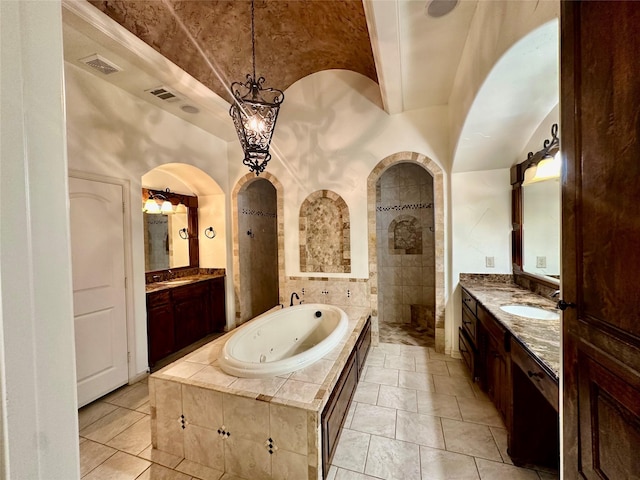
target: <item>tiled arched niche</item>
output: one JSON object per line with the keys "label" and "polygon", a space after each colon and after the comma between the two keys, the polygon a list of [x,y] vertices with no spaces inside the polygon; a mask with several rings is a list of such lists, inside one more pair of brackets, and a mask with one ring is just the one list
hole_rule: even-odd
{"label": "tiled arched niche", "polygon": [[[424,155],[412,152],[400,152],[389,156],[379,162],[369,175],[367,182],[368,212],[368,226],[369,240],[368,244],[369,260],[369,277],[371,288],[371,307],[374,320],[372,328],[376,345],[379,340],[378,309],[378,267],[376,219],[376,184],[384,172],[392,166],[403,162],[418,164],[433,176],[434,200],[433,204],[434,212],[435,274],[435,344],[437,352],[444,352],[445,337],[444,333],[445,311],[444,267],[445,263],[444,252],[444,190],[443,171],[437,164]],[[389,228],[387,241],[393,242],[394,249],[396,247],[395,238],[397,222],[392,232]],[[406,221],[405,227],[409,230],[412,224],[411,218],[399,218],[398,221]],[[398,247],[403,243],[399,242]]]}
{"label": "tiled arched niche", "polygon": [[239,204],[239,195],[244,192],[256,181],[268,181],[273,187],[276,193],[277,243],[278,267],[278,292],[279,302],[283,303],[282,290],[284,286],[284,233],[283,188],[277,178],[268,172],[264,172],[260,177],[256,177],[253,173],[249,173],[238,180],[232,192],[233,246],[233,279],[235,303],[235,320],[236,326],[248,320],[253,317],[243,301],[250,292],[246,291],[241,280],[240,247],[241,234],[243,239],[250,238],[259,242],[260,231],[251,232],[255,237],[251,237],[244,228],[241,232],[239,227],[241,224],[240,215],[252,215],[257,217],[266,216],[272,216],[273,212],[264,211],[257,209],[253,211],[240,211]]}
{"label": "tiled arched niche", "polygon": [[299,218],[300,264],[300,271],[306,272],[351,273],[350,236],[350,223],[348,206],[338,194],[329,190],[321,190],[310,194],[301,205]]}

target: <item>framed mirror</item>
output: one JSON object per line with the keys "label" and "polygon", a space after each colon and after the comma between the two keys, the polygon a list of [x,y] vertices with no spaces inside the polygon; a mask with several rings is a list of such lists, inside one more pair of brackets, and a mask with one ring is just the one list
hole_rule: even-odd
{"label": "framed mirror", "polygon": [[143,205],[151,198],[158,206],[160,211],[162,205],[165,201],[170,203],[170,208],[165,204],[166,213],[149,213],[145,211],[143,215],[145,255],[145,272],[161,271],[171,269],[199,267],[198,220],[198,197],[166,191],[142,188],[142,199]]}
{"label": "framed mirror", "polygon": [[[558,125],[554,124],[551,129],[552,137],[544,142],[543,148],[534,154],[530,152],[526,160],[512,167],[511,171],[512,197],[512,258],[514,275],[522,275],[551,288],[559,288],[560,266],[561,193],[559,177],[559,150]],[[555,165],[555,170],[550,174],[541,173],[550,165]]]}

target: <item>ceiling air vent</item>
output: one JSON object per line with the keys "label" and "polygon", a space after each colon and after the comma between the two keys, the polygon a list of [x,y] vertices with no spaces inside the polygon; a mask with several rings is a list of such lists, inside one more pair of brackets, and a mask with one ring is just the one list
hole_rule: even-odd
{"label": "ceiling air vent", "polygon": [[160,86],[155,88],[147,90],[145,91],[164,101],[169,102],[173,102],[177,101],[181,99],[178,94],[168,88],[164,86]]}
{"label": "ceiling air vent", "polygon": [[122,69],[113,63],[98,54],[95,54],[78,60],[105,75],[108,75],[113,73],[122,71]]}

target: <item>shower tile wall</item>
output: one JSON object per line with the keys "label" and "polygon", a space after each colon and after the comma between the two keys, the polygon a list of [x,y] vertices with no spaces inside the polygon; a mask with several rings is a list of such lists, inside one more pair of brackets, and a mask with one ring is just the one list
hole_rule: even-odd
{"label": "shower tile wall", "polygon": [[400,163],[389,168],[380,178],[376,186],[376,238],[377,236],[379,322],[396,323],[411,323],[413,310],[413,322],[423,322],[427,317],[433,327],[435,304],[435,268],[434,221],[434,201],[433,178],[425,169],[418,165],[410,163]]}
{"label": "shower tile wall", "polygon": [[239,297],[242,315],[241,322],[252,318],[278,304],[278,255],[277,232],[277,197],[275,188],[266,180],[258,179],[248,185],[246,189],[238,194],[239,250],[240,274],[241,279]]}

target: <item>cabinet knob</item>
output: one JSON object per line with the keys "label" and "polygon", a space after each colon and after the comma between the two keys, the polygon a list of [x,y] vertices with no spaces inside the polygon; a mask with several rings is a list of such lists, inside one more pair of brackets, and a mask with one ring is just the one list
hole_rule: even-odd
{"label": "cabinet knob", "polygon": [[568,308],[572,308],[576,306],[574,303],[568,303],[562,299],[560,300],[559,300],[556,306],[556,307],[562,311],[566,310]]}

